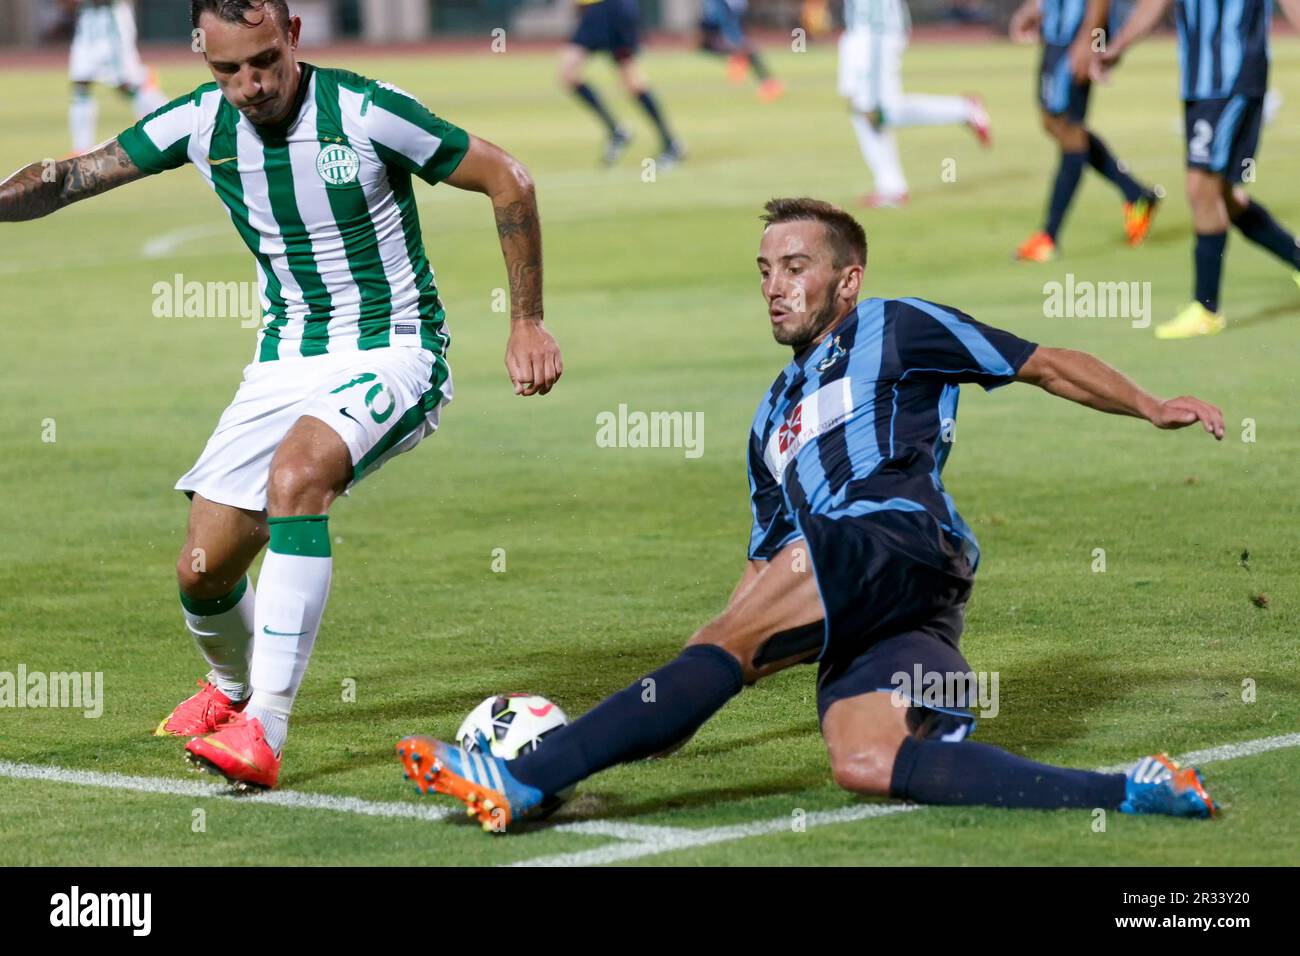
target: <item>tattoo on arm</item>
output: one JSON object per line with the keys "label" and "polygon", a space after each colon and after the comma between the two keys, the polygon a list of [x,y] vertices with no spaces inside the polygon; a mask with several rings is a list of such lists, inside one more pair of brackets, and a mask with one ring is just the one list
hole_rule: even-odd
{"label": "tattoo on arm", "polygon": [[142,178],[147,174],[136,166],[117,141],[113,140],[93,152],[57,163],[49,161],[31,164],[0,183],[0,222],[28,221],[46,216],[68,205]]}
{"label": "tattoo on arm", "polygon": [[506,205],[494,207],[498,231],[508,268],[511,297],[512,318],[536,316],[542,313],[542,248],[539,218],[535,200],[530,194],[527,199],[513,201]]}

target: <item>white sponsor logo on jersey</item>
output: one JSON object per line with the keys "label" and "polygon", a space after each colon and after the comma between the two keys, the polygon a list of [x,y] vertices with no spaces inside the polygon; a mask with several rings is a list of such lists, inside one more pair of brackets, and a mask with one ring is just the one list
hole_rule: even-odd
{"label": "white sponsor logo on jersey", "polygon": [[778,483],[782,483],[785,470],[804,445],[848,421],[853,415],[851,378],[844,377],[822,387],[794,406],[783,423],[770,437],[765,450],[764,459],[770,471]]}

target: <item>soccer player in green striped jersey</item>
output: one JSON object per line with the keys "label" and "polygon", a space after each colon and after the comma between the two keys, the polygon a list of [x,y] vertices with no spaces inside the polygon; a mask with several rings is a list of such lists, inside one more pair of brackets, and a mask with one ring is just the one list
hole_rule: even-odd
{"label": "soccer player in green striped jersey", "polygon": [[[185,747],[191,761],[244,787],[274,787],[292,704],[301,683],[325,608],[332,568],[327,510],[346,489],[433,432],[452,393],[444,310],[423,245],[413,186],[415,178],[488,194],[493,204],[511,290],[511,322],[505,361],[517,395],[547,394],[563,372],[559,348],[543,323],[541,237],[533,183],[527,171],[507,153],[436,116],[402,90],[343,71],[315,67],[296,58],[301,25],[284,0],[191,0],[192,17],[215,81],[177,99],[92,153],[58,164],[51,177],[43,164],[30,165],[0,184],[0,221],[30,220],[127,183],[190,163],[213,189],[256,262],[264,321],[242,383],[195,466],[175,486],[192,497],[188,535],[177,565],[184,618],[210,668],[207,682],[158,725],[157,735],[194,737]],[[255,595],[247,574],[252,561],[269,541]]]}

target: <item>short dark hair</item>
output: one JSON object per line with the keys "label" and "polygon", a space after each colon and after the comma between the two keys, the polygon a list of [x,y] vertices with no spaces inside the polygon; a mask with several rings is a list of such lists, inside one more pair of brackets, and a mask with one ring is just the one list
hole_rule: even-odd
{"label": "short dark hair", "polygon": [[774,198],[765,203],[765,214],[759,218],[768,225],[798,221],[813,221],[822,223],[832,250],[834,268],[841,269],[851,265],[859,265],[865,267],[867,259],[867,239],[864,229],[853,216],[831,203],[806,197],[796,198]]}
{"label": "short dark hair", "polygon": [[255,26],[261,23],[261,18],[251,19],[250,14],[269,11],[277,17],[284,28],[288,27],[290,14],[287,0],[190,0],[192,25],[197,28],[203,13],[211,13],[222,20],[247,26]]}

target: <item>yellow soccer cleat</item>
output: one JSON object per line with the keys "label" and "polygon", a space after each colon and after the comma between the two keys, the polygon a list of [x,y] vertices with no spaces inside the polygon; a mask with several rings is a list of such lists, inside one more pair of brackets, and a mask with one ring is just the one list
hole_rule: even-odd
{"label": "yellow soccer cleat", "polygon": [[1226,321],[1222,314],[1210,312],[1199,302],[1192,302],[1181,310],[1173,319],[1157,326],[1154,333],[1157,338],[1167,340],[1191,338],[1219,334],[1226,326]]}

